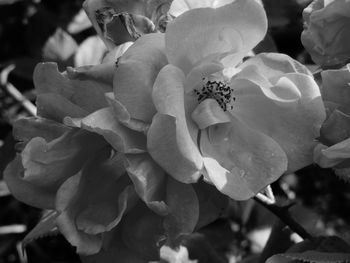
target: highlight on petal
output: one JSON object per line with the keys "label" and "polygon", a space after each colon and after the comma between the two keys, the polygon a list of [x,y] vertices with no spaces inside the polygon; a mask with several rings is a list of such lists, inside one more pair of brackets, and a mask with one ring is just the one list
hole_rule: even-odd
{"label": "highlight on petal", "polygon": [[131,130],[119,123],[113,113],[113,110],[110,108],[103,108],[89,115],[82,119],[75,119],[77,120],[66,118],[64,123],[75,125],[82,128],[95,133],[102,135],[105,139],[112,147],[118,151],[125,153],[140,153],[146,151],[146,137],[142,134]]}
{"label": "highlight on petal", "polygon": [[263,39],[267,29],[267,20],[265,12],[261,4],[253,0],[236,0],[234,2],[218,8],[199,8],[190,10],[184,13],[168,24],[166,35],[166,51],[167,57],[170,63],[181,68],[186,74],[197,64],[202,60],[209,57],[219,61],[228,55],[233,56],[232,59],[225,62],[225,66],[234,66],[256,45]]}
{"label": "highlight on petal", "polygon": [[210,126],[217,124],[223,123],[227,123],[231,121],[230,117],[223,111],[215,99],[206,99],[196,107],[196,109],[192,112],[191,116],[194,121],[197,125],[199,129],[204,129]]}
{"label": "highlight on petal", "polygon": [[141,199],[145,202],[148,207],[156,213],[162,216],[168,214],[168,208],[164,201],[165,176],[165,172],[154,162],[148,154],[130,154],[125,156],[126,162],[127,163],[126,170],[134,184],[135,190]]}
{"label": "highlight on petal", "polygon": [[203,79],[204,78],[211,75],[211,74],[219,72],[223,70],[224,70],[224,68],[222,64],[218,62],[213,62],[211,61],[209,62],[204,61],[192,69],[191,70],[186,77],[185,84],[184,83],[185,88],[185,92],[188,93],[193,92],[193,89],[197,88],[198,84],[201,84]]}
{"label": "highlight on petal", "polygon": [[150,154],[156,162],[172,176],[182,182],[188,183],[197,181],[200,176],[203,165],[202,157],[195,143],[197,136],[198,130],[192,127],[191,120],[187,119],[184,106],[184,89],[183,91],[184,76],[181,70],[171,65],[168,65],[161,70],[154,85],[153,98],[154,104],[158,111],[153,120],[147,135],[147,146]]}
{"label": "highlight on petal", "polygon": [[[260,64],[256,72],[252,71],[242,77],[239,76],[252,67],[251,65],[244,68],[231,82],[231,86],[234,90],[236,100],[233,107],[232,113],[252,128],[265,134],[272,138],[281,146],[288,156],[288,172],[294,171],[312,163],[312,151],[316,144],[315,139],[319,137],[320,133],[320,128],[326,117],[323,103],[320,94],[319,88],[313,78],[308,75],[300,73],[296,73],[278,74],[278,66],[280,62],[274,64],[272,59],[265,60],[264,56],[259,56],[262,62],[268,61],[267,66]],[[275,79],[272,74],[262,81],[255,75],[264,76],[262,73],[267,72],[270,67],[275,68],[276,74]],[[297,99],[291,102],[279,97],[284,95],[289,94]],[[277,90],[281,90],[281,78],[283,75],[283,81],[282,94]],[[286,66],[288,64],[291,59],[287,59]],[[273,93],[266,92],[269,88]]]}
{"label": "highlight on petal", "polygon": [[106,85],[110,86],[113,81],[113,77],[115,69],[115,61],[109,61],[111,62],[94,65],[86,65],[79,67],[74,68],[70,67],[67,67],[66,72],[67,75],[70,80],[75,80],[86,81],[84,80],[97,81],[103,83]]}
{"label": "highlight on petal", "polygon": [[176,17],[189,10],[196,8],[202,8],[206,7],[217,8],[228,4],[234,1],[235,0],[173,0],[171,4],[169,12],[171,15]]}
{"label": "highlight on petal", "polygon": [[209,127],[208,132],[202,132],[200,145],[204,158],[204,163],[207,173],[204,178],[215,185],[220,192],[236,200],[244,200],[249,199],[265,187],[276,180],[287,170],[288,160],[285,153],[278,143],[268,136],[246,125],[236,117],[232,116],[230,123],[223,124],[219,124]]}
{"label": "highlight on petal", "polygon": [[[147,135],[147,145],[148,151],[152,157],[163,169],[177,180],[186,183],[192,183],[197,181],[201,175],[201,172],[203,168],[203,162],[198,149],[193,143],[192,139],[188,138],[188,132],[185,130],[181,130],[178,127],[176,118],[168,115],[160,114],[156,114],[153,120]],[[189,139],[190,141],[192,145],[188,145]]]}
{"label": "highlight on petal", "polygon": [[257,69],[258,67],[258,72],[266,79],[271,80],[275,80],[280,78],[282,74],[289,73],[300,73],[312,76],[312,73],[303,65],[299,62],[293,59],[287,55],[278,53],[262,53],[250,58],[240,65],[239,68],[243,70],[247,67],[254,65]]}
{"label": "highlight on petal", "polygon": [[161,68],[167,64],[167,60],[165,55],[164,36],[163,34],[149,34],[141,37],[131,46],[119,60],[117,68],[114,76],[114,80],[113,84],[115,97],[127,110],[132,118],[150,123],[152,118],[156,111],[152,102],[152,98],[151,96],[154,82]]}

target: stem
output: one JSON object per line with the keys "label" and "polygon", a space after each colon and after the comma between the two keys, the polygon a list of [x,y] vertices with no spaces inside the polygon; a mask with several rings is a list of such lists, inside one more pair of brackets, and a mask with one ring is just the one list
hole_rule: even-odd
{"label": "stem", "polygon": [[265,196],[261,194],[257,194],[254,198],[254,200],[263,206],[271,212],[276,216],[286,225],[294,232],[304,239],[309,239],[312,237],[299,223],[294,220],[288,210],[293,204],[292,204],[285,206],[279,206],[273,203]]}

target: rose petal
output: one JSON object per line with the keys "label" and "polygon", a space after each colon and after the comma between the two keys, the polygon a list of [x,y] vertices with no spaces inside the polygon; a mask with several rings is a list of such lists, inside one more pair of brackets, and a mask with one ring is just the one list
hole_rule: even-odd
{"label": "rose petal", "polygon": [[334,110],[328,118],[324,123],[321,129],[321,138],[326,140],[327,142],[331,144],[335,144],[340,142],[348,138],[350,138],[350,116],[341,112],[342,111]]}
{"label": "rose petal", "polygon": [[215,99],[206,99],[198,105],[194,111],[192,112],[191,116],[197,125],[199,129],[204,129],[210,126],[217,124],[223,123],[227,123],[231,121],[230,116],[222,110],[218,103]]}
{"label": "rose petal", "polygon": [[[290,73],[283,76],[288,79],[283,88],[284,90],[289,89],[293,95],[296,87],[300,93],[300,99],[292,103],[279,100],[277,104],[275,99],[265,92],[263,86],[259,86],[247,80],[233,80],[231,86],[234,90],[236,100],[233,105],[233,114],[242,120],[252,128],[265,134],[271,137],[281,146],[288,156],[288,171],[292,172],[312,163],[312,152],[315,145],[315,140],[319,135],[320,128],[325,118],[325,111],[320,94],[319,89],[313,78],[304,74],[294,73]],[[281,87],[274,85],[274,89],[278,89]],[[275,96],[279,94],[274,91]],[[289,86],[290,81],[293,85]]]}
{"label": "rose petal", "polygon": [[24,169],[24,180],[25,180],[35,185],[45,187],[49,190],[57,190],[63,181],[77,173],[94,152],[106,146],[106,145],[100,137],[93,134],[82,131],[73,130],[49,142],[40,137],[36,137],[29,141],[22,152],[22,162]]}
{"label": "rose petal", "polygon": [[68,241],[69,243],[77,248],[77,253],[85,255],[95,254],[99,252],[102,246],[102,237],[99,235],[90,235],[78,230],[75,224],[75,220],[76,212],[74,209],[68,209],[70,205],[72,205],[74,199],[78,194],[78,188],[80,183],[81,175],[79,172],[78,174],[73,176],[69,178],[64,182],[60,188],[57,193],[56,200],[56,209],[61,212],[56,221],[58,227],[60,231]]}
{"label": "rose petal", "polygon": [[314,152],[314,161],[322,167],[325,168],[333,167],[334,166],[341,163],[346,160],[350,159],[350,138],[347,139],[341,142],[330,147],[328,147],[322,144],[319,144],[315,147]]}
{"label": "rose petal", "polygon": [[197,181],[200,175],[203,165],[202,158],[197,147],[194,143],[196,139],[198,130],[194,129],[194,125],[190,120],[186,119],[184,104],[184,93],[183,89],[184,75],[179,69],[171,65],[168,65],[161,70],[154,85],[153,98],[154,104],[159,112],[154,117],[147,136],[147,146],[150,154],[162,168],[179,181],[188,183]]}
{"label": "rose petal", "polygon": [[71,128],[56,122],[46,119],[35,117],[30,117],[28,118],[22,118],[15,121],[13,125],[13,135],[16,140],[24,143],[25,144],[33,138],[36,137],[40,137],[46,140],[46,141],[50,141],[61,136],[66,132],[72,129]]}
{"label": "rose petal", "polygon": [[128,111],[124,106],[124,105],[114,98],[114,94],[112,93],[106,93],[106,97],[109,104],[112,108],[114,114],[118,121],[124,125],[125,126],[134,131],[141,132],[145,134],[146,134],[148,129],[149,129],[149,124],[144,122],[140,120],[135,119],[131,117]]}
{"label": "rose petal", "polygon": [[184,85],[186,90],[184,91],[187,93],[193,92],[193,89],[197,88],[198,84],[201,84],[203,79],[204,78],[212,74],[223,70],[224,68],[222,64],[217,62],[203,62],[197,66],[192,69],[186,77],[185,83]]}
{"label": "rose petal", "polygon": [[239,68],[243,70],[247,67],[254,65],[257,69],[258,67],[258,71],[266,80],[276,80],[280,78],[282,74],[289,73],[302,73],[307,75],[312,76],[312,73],[303,65],[297,61],[288,56],[284,54],[276,53],[261,53],[251,58],[250,58],[240,65]]}
{"label": "rose petal", "polygon": [[169,12],[171,15],[176,17],[189,10],[196,8],[210,7],[215,8],[221,7],[234,1],[235,0],[219,0],[221,1],[213,0],[176,0],[172,1],[171,6]]}
{"label": "rose petal", "polygon": [[[97,79],[94,79],[94,75],[88,78],[86,72],[84,80],[74,79],[69,79],[66,74],[58,72],[57,63],[39,63],[34,70],[34,76],[33,76],[35,88],[38,95],[49,93],[57,94],[62,96],[74,104],[89,112],[105,107],[107,104],[104,93],[112,90],[111,83],[107,84]],[[95,70],[90,69],[92,73]]]}
{"label": "rose petal", "polygon": [[230,123],[223,124],[219,124],[209,127],[208,132],[202,132],[200,145],[203,156],[205,156],[204,160],[204,164],[207,171],[207,179],[211,182],[223,193],[236,200],[245,200],[250,198],[262,189],[276,180],[286,171],[288,162],[286,154],[274,140],[259,131],[252,129],[236,118],[232,115]]}
{"label": "rose petal", "polygon": [[[111,108],[104,108],[95,112],[80,120],[75,120],[75,125],[91,132],[94,132],[103,136],[107,142],[111,144],[112,147],[118,151],[125,153],[140,153],[146,151],[146,138],[143,134],[130,130],[124,126],[119,123],[116,119]],[[66,123],[71,122],[69,119],[66,119]]]}
{"label": "rose petal", "polygon": [[55,191],[46,187],[41,187],[34,184],[23,179],[24,174],[24,170],[21,159],[20,155],[17,156],[7,167],[4,172],[4,179],[13,196],[20,201],[32,206],[43,209],[53,209],[55,201]]}
{"label": "rose petal", "polygon": [[138,39],[125,53],[118,62],[118,66],[114,76],[114,82],[113,82],[115,98],[126,108],[132,118],[140,120],[150,124],[152,118],[156,111],[152,102],[152,98],[151,97],[153,85],[159,71],[167,62],[165,55],[164,38],[164,34],[148,34]]}
{"label": "rose petal", "polygon": [[322,86],[322,94],[325,101],[329,101],[340,104],[345,107],[349,107],[350,103],[350,85],[349,87],[350,79],[350,63],[348,66],[338,70],[326,70],[321,72],[322,80],[323,81]]}
{"label": "rose petal", "polygon": [[303,11],[303,17],[305,21],[305,28],[301,36],[301,40],[304,46],[310,54],[313,60],[319,65],[324,67],[331,66],[335,66],[343,65],[349,61],[349,54],[350,50],[348,45],[344,45],[343,43],[349,43],[349,26],[350,22],[349,18],[350,8],[350,4],[345,0],[333,1],[315,0]]}
{"label": "rose petal", "polygon": [[148,154],[137,154],[132,155],[126,155],[127,167],[126,169],[135,187],[136,192],[145,203],[148,207],[156,213],[163,216],[167,214],[168,210],[167,205],[163,202],[164,196],[164,188],[165,172],[152,160]]}
{"label": "rose petal", "polygon": [[94,65],[90,64],[75,68],[69,67],[66,68],[67,75],[70,80],[91,81],[95,81],[103,83],[106,85],[111,86],[113,82],[113,76],[116,68],[115,65],[115,61],[109,61],[111,62]]}
{"label": "rose petal", "polygon": [[74,118],[79,118],[88,115],[88,111],[85,110],[69,101],[69,100],[60,95],[51,93],[47,93],[43,94],[39,94],[36,99],[37,111],[37,115],[41,117],[53,120],[57,122],[63,122],[63,119],[67,116]]}
{"label": "rose petal", "polygon": [[93,160],[83,169],[78,191],[79,193],[73,206],[67,208],[75,210],[76,214],[76,223],[77,229],[85,233],[94,235],[111,230],[120,223],[121,219],[127,211],[134,207],[138,199],[128,177],[124,174],[125,170],[123,163],[124,160],[117,153],[113,158],[107,159],[109,153],[107,151],[99,153],[101,154]]}
{"label": "rose petal", "polygon": [[170,63],[179,67],[187,74],[194,66],[202,60],[210,56],[214,56],[219,60],[230,54],[236,56],[228,64],[234,66],[259,42],[263,39],[267,29],[267,19],[263,7],[254,0],[237,0],[232,3],[215,9],[209,8],[199,8],[190,10],[184,13],[168,24],[166,34],[166,51],[168,59]]}

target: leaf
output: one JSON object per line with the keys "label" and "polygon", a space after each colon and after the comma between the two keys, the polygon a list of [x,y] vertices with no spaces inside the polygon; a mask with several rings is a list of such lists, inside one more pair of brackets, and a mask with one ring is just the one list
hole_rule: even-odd
{"label": "leaf", "polygon": [[295,245],[289,249],[286,253],[275,255],[268,259],[265,263],[297,263],[301,262],[312,263],[346,263],[350,262],[350,246],[345,241],[340,238],[335,236],[329,237],[322,237],[314,238],[311,240],[306,240]]}
{"label": "leaf", "polygon": [[56,225],[56,218],[57,218],[59,214],[57,211],[53,211],[51,210],[44,214],[37,225],[27,234],[23,240],[22,245],[23,243],[23,248],[25,247],[31,242],[43,237],[51,235],[55,235],[58,234],[57,228]]}
{"label": "leaf", "polygon": [[284,257],[289,258],[295,260],[299,260],[304,262],[317,263],[346,263],[350,262],[350,253],[332,253],[313,251],[305,251],[307,252],[299,253],[290,253],[282,254]]}

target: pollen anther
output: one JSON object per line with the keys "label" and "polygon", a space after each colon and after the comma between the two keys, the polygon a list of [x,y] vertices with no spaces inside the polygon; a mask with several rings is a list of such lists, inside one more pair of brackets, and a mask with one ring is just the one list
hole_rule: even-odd
{"label": "pollen anther", "polygon": [[200,103],[206,99],[211,98],[216,100],[221,108],[225,111],[229,109],[233,110],[232,102],[236,99],[233,95],[233,91],[234,91],[226,82],[214,80],[207,80],[206,78],[202,78],[205,83],[202,88],[198,89],[194,89],[194,93],[199,97],[197,99],[199,103]]}

